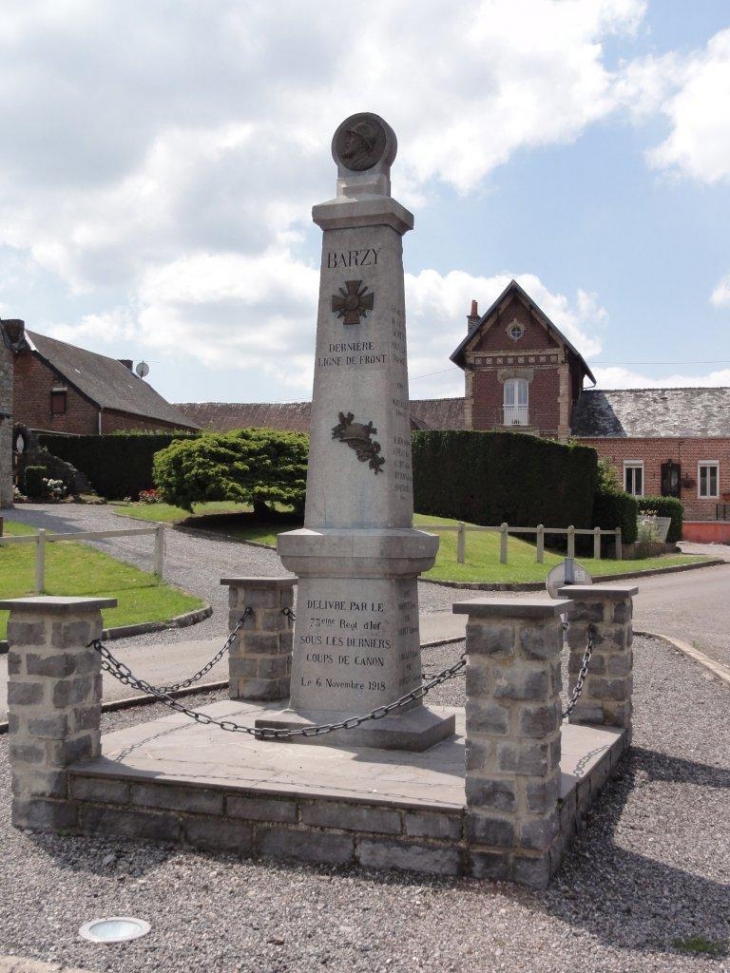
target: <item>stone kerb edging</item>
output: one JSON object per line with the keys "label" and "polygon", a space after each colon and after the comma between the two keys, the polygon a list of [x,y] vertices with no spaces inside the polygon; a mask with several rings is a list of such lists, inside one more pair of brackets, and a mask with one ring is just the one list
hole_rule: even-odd
{"label": "stone kerb edging", "polygon": [[560,683],[561,612],[569,610],[570,601],[477,599],[453,604],[453,612],[468,615],[466,650],[468,661],[466,680],[466,768],[467,842],[470,873],[476,877],[509,880],[544,889],[560,860],[565,843],[561,841],[558,808],[560,792],[561,727]]}
{"label": "stone kerb edging", "polygon": [[591,625],[595,626],[594,647],[582,693],[569,718],[570,723],[615,726],[626,730],[630,742],[632,717],[633,672],[632,631],[633,598],[638,592],[638,586],[596,585],[584,586],[564,586],[557,590],[560,596],[572,599],[567,636],[569,651],[569,693],[572,693],[578,677]]}
{"label": "stone kerb edging", "polygon": [[12,821],[15,826],[45,831],[76,827],[76,806],[69,798],[67,768],[73,763],[90,760],[100,754],[100,720],[102,691],[101,656],[89,643],[100,637],[102,629],[101,608],[116,607],[116,598],[32,597],[0,601],[0,609],[9,611],[8,703],[12,784]]}
{"label": "stone kerb edging", "polygon": [[291,614],[295,578],[242,577],[221,580],[229,589],[229,626],[232,631],[249,608],[252,612],[243,625],[229,648],[229,694],[231,699],[272,701],[287,698],[290,694],[293,639],[293,622]]}

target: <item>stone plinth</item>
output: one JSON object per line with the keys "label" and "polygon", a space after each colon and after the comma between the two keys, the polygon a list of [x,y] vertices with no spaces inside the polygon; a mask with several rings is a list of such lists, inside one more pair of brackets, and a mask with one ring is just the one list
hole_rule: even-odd
{"label": "stone plinth", "polygon": [[575,685],[587,643],[590,626],[595,626],[594,648],[582,694],[569,716],[570,723],[615,726],[625,728],[630,733],[632,717],[632,697],[633,687],[632,616],[633,596],[639,591],[637,586],[591,585],[587,586],[565,586],[559,589],[559,595],[572,599],[567,638],[570,651],[569,666],[569,689],[571,693]]}
{"label": "stone plinth", "polygon": [[75,827],[75,807],[69,799],[67,769],[70,764],[95,758],[100,754],[101,656],[89,643],[102,635],[101,608],[117,606],[117,599],[105,598],[35,597],[0,601],[0,610],[11,610],[8,626],[8,702],[13,801],[12,818],[14,826],[46,831]]}
{"label": "stone plinth", "polygon": [[561,740],[560,676],[561,614],[569,608],[569,601],[477,599],[453,605],[454,612],[468,614],[467,634],[466,773],[467,832],[471,872],[478,877],[510,880],[545,888],[562,852],[559,815]]}
{"label": "stone plinth", "polygon": [[[313,219],[323,231],[310,444],[304,529],[279,535],[278,550],[285,567],[300,576],[290,702],[296,719],[322,724],[365,713],[406,695],[421,683],[417,577],[434,564],[439,538],[413,529],[413,500],[402,237],[413,225],[413,216],[390,196],[390,166],[396,155],[395,135],[385,121],[367,113],[346,119],[335,134],[332,152],[338,164],[337,197],[313,208]],[[453,721],[413,714],[424,707],[419,699],[388,719],[400,722],[399,747],[422,749],[453,730]],[[346,734],[353,743],[379,745],[371,724]]]}
{"label": "stone plinth", "polygon": [[287,698],[290,693],[293,623],[291,614],[295,579],[289,578],[248,578],[222,579],[220,583],[229,586],[229,626],[232,631],[249,608],[251,611],[229,648],[229,694],[231,699],[260,700],[277,700]]}

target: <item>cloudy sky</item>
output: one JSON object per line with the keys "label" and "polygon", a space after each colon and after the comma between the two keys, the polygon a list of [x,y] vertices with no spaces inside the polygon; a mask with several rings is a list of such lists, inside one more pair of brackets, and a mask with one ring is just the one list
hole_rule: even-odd
{"label": "cloudy sky", "polygon": [[0,2],[0,318],[24,318],[29,328],[110,356],[149,361],[149,381],[171,401],[296,401],[310,397],[320,239],[310,217],[311,205],[334,196],[335,170],[329,150],[332,133],[344,116],[372,110],[389,121],[400,139],[392,193],[415,213],[417,228],[404,239],[412,398],[463,394],[463,376],[447,359],[463,336],[471,298],[484,310],[514,276],[586,357],[603,388],[661,385],[730,385],[730,10],[727,0],[298,0],[6,0]]}

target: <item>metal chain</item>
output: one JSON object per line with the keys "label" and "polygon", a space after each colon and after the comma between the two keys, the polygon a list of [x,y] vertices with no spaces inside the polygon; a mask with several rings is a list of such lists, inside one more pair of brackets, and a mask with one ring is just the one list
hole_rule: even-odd
{"label": "metal chain", "polygon": [[152,695],[165,705],[203,725],[214,725],[229,732],[241,732],[262,740],[289,739],[296,737],[311,737],[320,736],[342,729],[353,729],[368,721],[381,719],[396,709],[423,697],[435,687],[456,675],[467,664],[466,653],[462,654],[457,662],[420,686],[391,703],[377,707],[368,713],[338,722],[304,727],[297,729],[282,729],[271,727],[251,727],[238,724],[231,720],[220,720],[192,710],[179,703],[160,688],[134,676],[128,666],[121,662],[97,639],[90,644],[102,655],[102,670],[108,672],[122,683],[146,694]]}
{"label": "metal chain", "polygon": [[583,655],[577,680],[572,693],[571,698],[566,709],[561,716],[566,719],[575,707],[581,695],[584,685],[595,644],[595,640],[597,632],[595,625],[589,624],[587,631],[587,644]]}
{"label": "metal chain", "polygon": [[253,614],[253,608],[247,607],[236,625],[229,635],[226,641],[222,647],[205,666],[192,676],[184,681],[170,685],[155,687],[160,694],[167,695],[173,693],[190,686],[199,680],[217,664],[229,649],[235,638],[247,619]]}
{"label": "metal chain", "polygon": [[290,607],[284,607],[280,612],[289,620],[290,624],[296,621],[296,615]]}

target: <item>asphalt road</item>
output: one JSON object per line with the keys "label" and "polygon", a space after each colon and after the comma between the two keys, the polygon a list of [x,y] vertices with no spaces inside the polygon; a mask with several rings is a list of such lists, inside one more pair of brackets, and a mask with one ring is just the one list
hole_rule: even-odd
{"label": "asphalt road", "polygon": [[730,668],[730,562],[722,565],[680,573],[654,576],[635,580],[640,589],[634,604],[634,630],[676,637],[692,644],[713,659]]}

